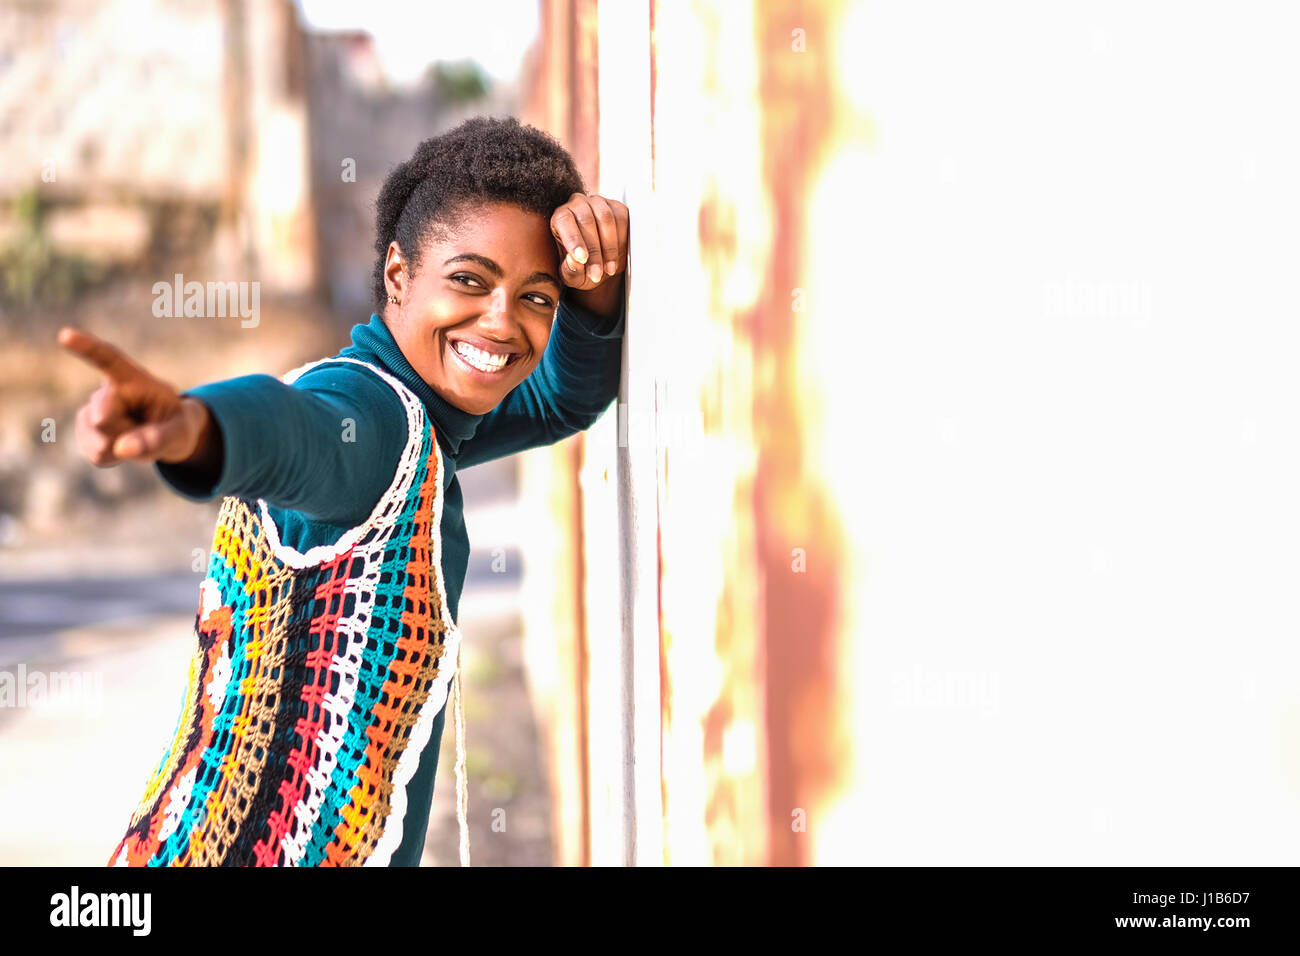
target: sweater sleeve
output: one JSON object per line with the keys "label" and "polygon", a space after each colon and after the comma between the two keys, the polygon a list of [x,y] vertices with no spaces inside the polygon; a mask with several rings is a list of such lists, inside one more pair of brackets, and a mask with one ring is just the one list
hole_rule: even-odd
{"label": "sweater sleeve", "polygon": [[220,434],[221,452],[218,475],[156,461],[155,470],[163,481],[180,496],[197,503],[229,495],[249,500],[263,498],[272,506],[301,512],[313,520],[350,527],[366,520],[391,483],[407,439],[406,415],[400,399],[387,384],[361,366],[340,363],[319,366],[301,374],[291,386],[270,375],[254,374],[211,383],[183,392],[203,402],[210,409]]}
{"label": "sweater sleeve", "polygon": [[617,396],[621,374],[622,342],[625,330],[626,305],[621,303],[618,315],[613,320],[598,315],[568,299],[566,290],[560,301],[548,344],[538,367],[481,420],[473,436],[462,443],[457,459],[458,470],[531,448],[552,444],[591,426]]}

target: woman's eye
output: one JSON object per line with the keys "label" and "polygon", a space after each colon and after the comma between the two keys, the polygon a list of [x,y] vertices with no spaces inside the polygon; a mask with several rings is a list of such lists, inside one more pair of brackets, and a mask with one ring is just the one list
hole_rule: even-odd
{"label": "woman's eye", "polygon": [[[457,274],[449,278],[454,282],[461,284],[469,284],[480,285],[479,281],[475,276],[464,274]],[[530,295],[534,303],[546,308],[554,308],[554,305],[549,298],[539,293],[532,293]]]}

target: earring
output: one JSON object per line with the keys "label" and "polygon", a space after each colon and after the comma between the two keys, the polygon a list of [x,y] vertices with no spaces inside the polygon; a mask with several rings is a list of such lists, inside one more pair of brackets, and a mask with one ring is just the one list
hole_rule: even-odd
{"label": "earring", "polygon": [[397,297],[393,295],[389,295],[387,300],[391,303],[398,303]]}

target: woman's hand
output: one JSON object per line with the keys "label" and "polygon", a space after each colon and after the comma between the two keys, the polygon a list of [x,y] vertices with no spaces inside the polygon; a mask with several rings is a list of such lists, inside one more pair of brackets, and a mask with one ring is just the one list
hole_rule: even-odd
{"label": "woman's hand", "polygon": [[58,343],[105,374],[105,381],[76,414],[76,435],[81,454],[98,467],[109,467],[125,461],[176,463],[207,470],[219,464],[220,446],[210,411],[200,400],[180,396],[175,388],[145,370],[112,345],[88,333],[66,327],[59,332]]}
{"label": "woman's hand", "polygon": [[630,223],[629,209],[621,202],[592,194],[574,193],[567,202],[554,211],[550,224],[559,252],[564,258],[561,268],[561,278],[566,285],[580,293],[582,303],[596,313],[606,315],[616,310],[622,283],[618,280],[626,269]]}

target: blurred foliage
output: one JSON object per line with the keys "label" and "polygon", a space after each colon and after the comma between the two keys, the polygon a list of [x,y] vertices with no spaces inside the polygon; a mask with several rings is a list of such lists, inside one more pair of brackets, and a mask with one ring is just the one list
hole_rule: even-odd
{"label": "blurred foliage", "polygon": [[459,61],[441,61],[434,64],[429,68],[429,76],[440,98],[451,104],[461,104],[473,102],[486,96],[490,90],[490,80],[476,61],[467,59]]}
{"label": "blurred foliage", "polygon": [[466,677],[476,686],[490,686],[500,681],[503,675],[503,670],[495,655],[489,654],[485,654],[474,657],[466,668]]}
{"label": "blurred foliage", "polygon": [[103,278],[103,269],[80,257],[61,254],[53,248],[44,225],[48,203],[34,186],[16,195],[10,205],[14,228],[10,240],[0,252],[0,293],[6,304],[26,307],[68,304]]}
{"label": "blurred foliage", "polygon": [[523,788],[524,781],[520,775],[508,769],[499,769],[485,775],[482,780],[483,794],[490,799],[497,799],[510,800],[519,795]]}

